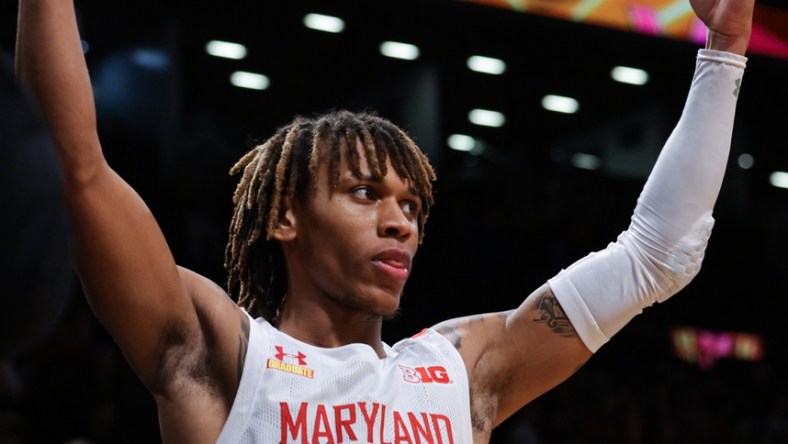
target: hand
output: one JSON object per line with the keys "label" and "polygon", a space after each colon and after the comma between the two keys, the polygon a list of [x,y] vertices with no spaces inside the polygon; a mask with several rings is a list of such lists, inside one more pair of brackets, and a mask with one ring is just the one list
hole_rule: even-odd
{"label": "hand", "polygon": [[690,0],[693,9],[698,17],[702,20],[709,30],[706,48],[722,50],[744,55],[748,46],[752,27],[752,20],[755,0]]}

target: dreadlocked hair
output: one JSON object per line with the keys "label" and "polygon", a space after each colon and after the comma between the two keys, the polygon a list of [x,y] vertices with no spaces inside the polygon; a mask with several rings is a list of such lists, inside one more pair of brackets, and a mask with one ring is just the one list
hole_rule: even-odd
{"label": "dreadlocked hair", "polygon": [[425,155],[405,132],[389,121],[370,112],[356,113],[342,110],[329,112],[314,118],[297,117],[289,124],[280,128],[266,141],[247,152],[230,170],[231,176],[243,172],[233,196],[234,209],[225,254],[225,267],[228,271],[227,285],[229,294],[252,316],[261,316],[274,324],[287,289],[287,279],[283,253],[279,242],[271,237],[287,201],[304,201],[315,188],[318,168],[321,162],[327,162],[331,189],[338,185],[340,157],[344,154],[352,174],[361,176],[361,164],[355,141],[359,141],[363,147],[367,165],[374,178],[381,178],[387,174],[387,157],[399,177],[410,180],[422,200],[422,209],[418,216],[418,241],[423,241],[425,224],[434,201],[432,193],[432,183],[436,178],[434,170]]}

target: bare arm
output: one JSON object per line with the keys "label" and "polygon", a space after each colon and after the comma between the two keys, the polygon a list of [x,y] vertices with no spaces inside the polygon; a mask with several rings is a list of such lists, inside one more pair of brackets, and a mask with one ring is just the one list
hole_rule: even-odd
{"label": "bare arm", "polygon": [[534,292],[515,310],[480,315],[450,320],[438,324],[434,328],[454,344],[465,362],[468,371],[471,394],[471,410],[473,426],[476,432],[488,433],[523,406],[564,381],[577,371],[593,355],[580,339],[549,286],[545,284]]}
{"label": "bare arm", "polygon": [[134,190],[107,165],[98,139],[94,101],[86,62],[83,54],[72,0],[20,0],[16,60],[17,75],[31,91],[41,106],[52,130],[64,178],[77,270],[92,309],[114,338],[141,379],[153,391],[158,393],[171,376],[166,373],[182,360],[171,357],[198,352],[203,339],[198,312],[187,288],[192,288],[181,279],[195,280],[191,274],[180,274],[166,242],[150,211]]}

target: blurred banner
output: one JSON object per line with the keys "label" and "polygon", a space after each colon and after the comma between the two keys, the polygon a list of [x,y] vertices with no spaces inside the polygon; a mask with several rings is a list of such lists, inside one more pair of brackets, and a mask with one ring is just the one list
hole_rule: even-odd
{"label": "blurred banner", "polygon": [[[695,15],[688,0],[493,0],[460,0],[468,2],[509,9],[571,21],[680,40],[685,40],[703,44],[705,40],[705,26]],[[761,3],[756,3],[755,17],[750,47],[751,53],[779,58],[788,59],[788,9]]]}
{"label": "blurred banner", "polygon": [[716,361],[722,358],[746,361],[759,361],[763,359],[765,354],[763,338],[759,335],[751,333],[727,331],[713,331],[690,327],[673,327],[670,332],[672,347],[675,355],[680,359],[697,365],[705,370],[711,369]]}

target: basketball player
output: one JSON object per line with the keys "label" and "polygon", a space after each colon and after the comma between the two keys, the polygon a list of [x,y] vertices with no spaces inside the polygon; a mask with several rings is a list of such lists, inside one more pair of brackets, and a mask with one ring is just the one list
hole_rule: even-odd
{"label": "basketball player", "polygon": [[374,442],[488,443],[493,429],[520,408],[568,378],[635,315],[681,290],[698,273],[713,223],[711,215],[725,169],[751,25],[753,0],[692,0],[693,9],[709,28],[707,46],[699,51],[686,108],[638,199],[630,227],[605,249],[584,258],[546,282],[511,311],[448,320],[391,346],[381,342],[382,321],[396,312],[432,203],[433,168],[405,132],[380,116],[340,111],[311,118],[299,117],[242,157],[231,171],[240,174],[226,255],[227,293],[208,279],[177,265],[152,215],[138,196],[105,162],[97,134],[92,94],[71,0],[21,0],[17,51],[18,75],[33,91],[45,111],[56,140],[65,181],[78,272],[90,305],[156,401],[164,443],[307,443]]}

